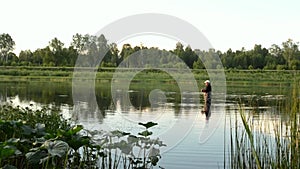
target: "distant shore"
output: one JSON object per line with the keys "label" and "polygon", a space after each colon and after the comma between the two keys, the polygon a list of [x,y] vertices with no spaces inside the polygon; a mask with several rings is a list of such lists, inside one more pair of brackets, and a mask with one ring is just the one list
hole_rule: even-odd
{"label": "distant shore", "polygon": [[[63,67],[47,67],[25,66],[0,66],[0,81],[16,81],[39,80],[72,80],[73,78],[74,72],[78,72],[80,68],[80,70],[85,70],[88,72],[92,73],[96,71],[96,69],[86,68]],[[282,82],[291,82],[300,80],[300,70],[264,70],[256,69],[250,70],[228,69],[224,70],[227,82],[244,81],[259,81]],[[139,73],[135,76],[135,80],[144,80],[163,79],[167,81],[173,80],[171,76],[161,70],[155,69],[146,69],[138,71],[141,73]],[[98,68],[95,79],[98,80],[111,80],[117,68],[106,67],[104,68]],[[196,80],[209,79],[209,77],[206,69],[190,69]],[[125,68],[121,71],[128,72],[135,69]],[[221,70],[215,70],[220,72]]]}

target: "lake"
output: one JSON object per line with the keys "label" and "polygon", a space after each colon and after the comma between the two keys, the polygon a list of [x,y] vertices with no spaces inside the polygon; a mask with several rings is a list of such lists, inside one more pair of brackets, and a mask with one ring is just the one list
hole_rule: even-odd
{"label": "lake", "polygon": [[[229,152],[230,146],[230,129],[231,125],[229,121],[234,119],[239,110],[239,105],[242,105],[246,113],[259,124],[281,119],[283,113],[279,107],[285,102],[291,92],[291,82],[277,82],[255,81],[228,81],[226,84],[227,93],[213,93],[214,97],[210,116],[200,113],[203,106],[203,97],[201,92],[197,92],[181,91],[175,83],[156,80],[150,81],[133,81],[130,85],[130,90],[115,90],[112,97],[111,86],[111,82],[107,80],[99,80],[95,82],[95,95],[88,98],[81,98],[80,91],[76,92],[76,104],[73,100],[74,96],[74,90],[72,93],[72,81],[66,81],[52,80],[20,81],[16,80],[0,81],[0,99],[1,103],[10,102],[14,105],[18,105],[25,107],[31,104],[33,109],[45,106],[56,107],[60,108],[64,116],[84,125],[88,130],[119,130],[136,134],[143,129],[138,123],[152,121],[159,124],[152,128],[154,138],[158,137],[168,145],[165,147],[161,148],[162,156],[159,165],[166,168],[219,168],[228,167]],[[202,81],[197,83],[199,90],[204,87]],[[221,95],[226,95],[226,100],[222,99]],[[214,90],[213,82],[212,86]]]}

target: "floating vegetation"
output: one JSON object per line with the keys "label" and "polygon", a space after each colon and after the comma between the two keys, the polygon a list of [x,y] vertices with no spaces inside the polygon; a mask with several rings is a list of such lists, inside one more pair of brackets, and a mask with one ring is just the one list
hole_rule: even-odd
{"label": "floating vegetation", "polygon": [[139,168],[148,169],[156,166],[161,158],[159,148],[166,145],[158,139],[151,139],[152,132],[148,129],[158,124],[157,123],[149,122],[145,124],[138,123],[146,128],[138,134],[141,136],[136,136],[126,132],[118,131],[105,132],[103,131],[86,131],[83,126],[74,124],[71,120],[64,119],[58,110],[45,108],[33,111],[29,107],[23,108],[19,107],[15,108],[9,105],[3,105],[0,109],[0,132],[1,136],[0,141],[0,167],[5,168],[22,168],[26,169],[43,168],[125,168]]}

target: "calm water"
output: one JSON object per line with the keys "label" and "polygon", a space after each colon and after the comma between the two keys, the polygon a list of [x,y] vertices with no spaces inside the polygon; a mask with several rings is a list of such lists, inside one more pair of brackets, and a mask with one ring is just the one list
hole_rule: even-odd
{"label": "calm water", "polygon": [[[247,82],[249,83],[227,82],[227,88],[226,101],[215,97],[213,101],[212,112],[208,117],[200,113],[203,106],[203,99],[201,93],[197,92],[179,91],[176,84],[161,82],[146,83],[144,82],[133,82],[129,91],[117,91],[115,96],[112,98],[110,83],[106,81],[100,81],[96,83],[95,91],[95,95],[90,98],[80,98],[80,90],[75,104],[73,101],[72,86],[72,82],[8,82],[0,82],[0,103],[11,102],[16,105],[27,106],[32,103],[34,108],[38,108],[42,106],[55,106],[60,107],[66,118],[71,118],[91,130],[113,130],[117,129],[135,134],[143,129],[136,123],[141,122],[154,121],[160,125],[151,128],[154,133],[153,137],[158,137],[169,146],[160,150],[163,152],[159,165],[166,168],[222,168],[228,166],[229,130],[230,126],[229,121],[238,110],[238,103],[242,103],[247,112],[258,112],[252,117],[258,121],[267,121],[281,118],[280,113],[279,106],[288,96],[290,83],[271,84]],[[224,95],[224,93],[213,93],[213,96]],[[198,88],[202,88],[201,83]],[[128,100],[125,96],[128,96],[130,102]]]}

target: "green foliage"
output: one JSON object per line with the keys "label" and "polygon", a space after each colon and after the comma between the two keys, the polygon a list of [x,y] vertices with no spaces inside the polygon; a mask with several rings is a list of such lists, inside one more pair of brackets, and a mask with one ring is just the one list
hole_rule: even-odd
{"label": "green foliage", "polygon": [[14,48],[15,44],[15,43],[10,35],[6,33],[2,33],[4,34],[0,34],[0,59],[4,62],[2,63],[7,63],[8,61],[8,59],[12,60],[12,58],[10,58],[9,59],[10,51],[11,53]]}
{"label": "green foliage", "polygon": [[143,126],[147,129],[152,127],[158,124],[158,123],[151,122],[143,123],[139,122],[141,123],[138,123],[138,124]]}
{"label": "green foliage", "polygon": [[248,138],[249,138],[250,145],[251,147],[252,157],[254,157],[255,161],[256,168],[261,169],[261,163],[255,148],[255,145],[252,131],[251,131],[250,127],[247,122],[244,112],[241,110],[240,109],[240,114],[243,124],[244,127]]}
{"label": "green foliage", "polygon": [[[140,137],[134,136],[129,133],[116,130],[111,132],[85,131],[82,125],[72,125],[70,121],[64,120],[57,110],[44,109],[34,111],[27,107],[23,109],[19,107],[15,108],[9,105],[3,105],[0,110],[0,133],[2,137],[0,139],[0,167],[5,168],[22,168],[26,169],[41,168],[99,168],[99,161],[102,168],[118,168],[123,166],[124,168],[142,168],[147,169],[157,165],[160,158],[159,149],[160,146],[165,146],[162,142],[157,139],[152,139],[147,136]],[[151,122],[147,122],[144,127],[149,128],[158,124]],[[133,151],[138,148],[138,152]]]}
{"label": "green foliage", "polygon": [[[282,121],[274,119],[270,122],[253,120],[253,115],[249,115],[248,118],[244,108],[239,109],[239,117],[236,113],[234,118],[231,118],[235,121],[232,125],[230,118],[230,168],[300,168],[300,149],[299,142],[300,138],[299,125],[300,119],[299,115],[300,107],[300,101],[299,97],[300,91],[298,87],[300,81],[299,79],[294,81],[292,86],[293,88],[287,103],[281,107],[282,111],[286,113],[286,119]],[[238,125],[240,119],[242,121],[242,125]]]}
{"label": "green foliage", "polygon": [[[274,44],[268,49],[264,48],[260,45],[255,44],[253,49],[247,51],[244,47],[240,50],[233,51],[230,49],[225,52],[217,51],[214,49],[210,49],[207,51],[202,51],[198,49],[192,49],[189,45],[185,47],[179,42],[176,45],[175,49],[168,51],[164,50],[158,50],[158,48],[150,47],[149,50],[154,49],[160,52],[156,53],[147,52],[148,47],[140,46],[132,46],[129,44],[124,44],[120,52],[115,43],[108,44],[108,41],[104,35],[97,36],[87,35],[89,34],[83,35],[77,33],[73,37],[71,45],[68,47],[64,47],[64,43],[56,38],[52,39],[46,47],[33,51],[27,50],[21,51],[18,58],[12,51],[15,44],[9,34],[1,34],[0,37],[0,65],[5,66],[67,66],[74,67],[78,59],[79,61],[76,66],[88,67],[92,67],[96,65],[100,65],[100,67],[118,67],[121,62],[125,63],[127,68],[134,66],[137,66],[137,61],[128,62],[127,58],[131,55],[140,51],[144,51],[144,60],[152,60],[156,58],[155,56],[159,56],[160,60],[155,60],[157,63],[166,67],[174,66],[178,68],[187,67],[195,69],[212,69],[221,68],[222,66],[217,64],[221,60],[224,68],[251,69],[278,69],[282,70],[281,65],[285,65],[284,69],[295,70],[300,70],[300,54],[298,42],[295,42],[291,39],[289,39],[280,46]],[[181,59],[182,63],[178,64],[178,60],[174,62],[174,58],[170,57],[173,55]],[[98,63],[101,58],[102,62]]]}
{"label": "green foliage", "polygon": [[145,123],[138,123],[146,128],[146,130],[139,133],[140,136],[136,136],[129,133],[117,130],[109,132],[90,131],[91,136],[94,137],[101,135],[101,139],[98,139],[97,144],[103,147],[99,154],[101,158],[100,157],[100,161],[102,168],[136,168],[149,169],[158,164],[160,157],[161,159],[159,148],[166,145],[161,141],[158,138],[154,139],[150,138],[151,133],[148,129],[158,124],[156,123],[149,122]]}

